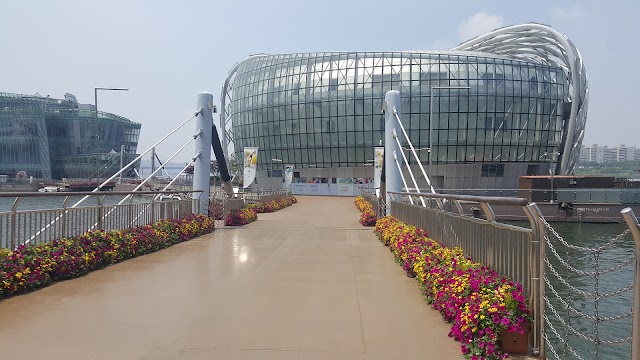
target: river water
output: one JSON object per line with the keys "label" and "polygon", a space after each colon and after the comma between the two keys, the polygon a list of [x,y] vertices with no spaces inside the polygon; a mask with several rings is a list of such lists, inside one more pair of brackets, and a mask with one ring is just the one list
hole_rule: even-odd
{"label": "river water", "polygon": [[[65,196],[47,197],[25,197],[20,200],[18,207],[18,211],[25,210],[52,209],[57,208],[61,208],[64,202]],[[13,197],[0,197],[0,212],[4,212],[11,211],[15,198]],[[110,195],[107,193],[102,195],[106,195],[103,202],[106,205],[111,205],[116,204],[125,197],[122,195]],[[91,196],[80,205],[80,207],[96,206],[98,196]],[[82,198],[84,196],[75,196],[71,195],[66,207],[70,207]],[[137,195],[133,199],[134,204],[148,201],[149,196]]]}
{"label": "river water", "polygon": [[[573,289],[563,284],[551,270],[547,269],[546,274],[558,296],[547,287],[546,294],[557,315],[547,306],[546,313],[550,320],[547,333],[559,355],[559,359],[577,359],[576,354],[584,359],[631,359],[630,342],[610,345],[606,342],[617,341],[631,336],[631,315],[618,320],[606,319],[599,321],[591,317],[610,318],[628,314],[631,310],[633,302],[633,290],[617,293],[633,284],[635,265],[634,260],[618,268],[634,256],[634,244],[632,236],[628,234],[620,238],[612,244],[596,252],[577,250],[566,247],[551,234],[548,234],[558,256],[548,250],[547,255],[552,266],[562,278],[566,279]],[[600,248],[625,231],[628,226],[620,224],[553,223],[552,226],[568,244],[589,248]],[[554,334],[549,326],[553,326],[562,338],[567,339],[569,346],[576,350],[574,355]],[[548,358],[554,358],[550,351],[547,351]],[[594,276],[595,271],[601,274]]]}

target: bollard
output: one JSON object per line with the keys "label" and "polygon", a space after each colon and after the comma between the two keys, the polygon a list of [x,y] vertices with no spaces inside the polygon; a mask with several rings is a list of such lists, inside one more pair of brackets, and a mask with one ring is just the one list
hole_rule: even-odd
{"label": "bollard", "polygon": [[396,142],[393,134],[395,129],[400,127],[399,126],[393,110],[395,108],[399,118],[401,114],[401,101],[400,92],[396,90],[390,90],[385,95],[386,110],[385,113],[385,127],[384,158],[386,203],[387,205],[386,214],[390,216],[391,212],[390,206],[391,200],[389,192],[402,192],[402,176],[394,158],[395,153],[399,163],[403,162],[403,152]]}
{"label": "bollard", "polygon": [[196,133],[201,132],[199,136],[195,139],[195,150],[196,154],[200,151],[200,156],[194,161],[193,191],[200,191],[200,202],[194,202],[192,208],[193,214],[208,214],[208,203],[210,187],[210,180],[211,144],[213,121],[212,113],[213,109],[213,94],[206,92],[198,93],[197,106],[200,111],[196,117]]}

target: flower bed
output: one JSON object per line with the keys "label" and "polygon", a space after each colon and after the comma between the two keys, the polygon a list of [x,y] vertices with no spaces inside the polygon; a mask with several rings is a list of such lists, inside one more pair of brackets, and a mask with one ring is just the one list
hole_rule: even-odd
{"label": "flower bed", "polygon": [[293,196],[287,196],[289,197],[273,200],[268,202],[252,204],[248,206],[252,208],[258,213],[269,213],[277,211],[297,203],[297,199]]}
{"label": "flower bed", "polygon": [[360,210],[361,214],[359,221],[363,226],[375,226],[377,219],[377,213],[373,210],[373,206],[361,196],[355,197],[355,203],[356,207]]}
{"label": "flower bed", "polygon": [[243,208],[239,209],[234,209],[230,210],[225,221],[225,225],[230,226],[238,226],[245,225],[254,221],[257,220],[257,215],[256,211],[252,208],[248,206],[244,206]]}
{"label": "flower bed", "polygon": [[0,250],[0,299],[40,288],[59,280],[74,278],[98,269],[138,256],[150,253],[213,231],[213,219],[202,215],[190,215],[181,219],[165,220],[123,231],[92,231],[78,237],[55,240],[48,243],[32,246],[21,246],[14,251]]}
{"label": "flower bed", "polygon": [[297,203],[297,199],[293,195],[286,198],[278,199],[263,203],[257,203],[244,206],[242,209],[231,209],[224,225],[231,226],[236,226],[245,225],[256,220],[257,220],[257,213],[268,213],[277,211],[296,203]]}
{"label": "flower bed", "polygon": [[375,232],[383,243],[388,246],[409,276],[415,276],[429,302],[452,325],[449,335],[462,343],[461,348],[464,358],[493,360],[505,358],[509,355],[502,350],[499,338],[501,332],[522,333],[530,317],[522,286],[514,283],[499,275],[494,271],[465,257],[461,249],[445,247],[428,238],[426,232],[404,223],[388,215],[377,222]]}

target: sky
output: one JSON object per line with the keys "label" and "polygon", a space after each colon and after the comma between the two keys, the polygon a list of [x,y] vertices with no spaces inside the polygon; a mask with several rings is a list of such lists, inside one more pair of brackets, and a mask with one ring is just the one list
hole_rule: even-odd
{"label": "sky", "polygon": [[[582,54],[588,75],[590,98],[584,144],[619,145],[640,145],[640,123],[633,99],[640,80],[636,62],[639,58],[637,16],[640,6],[638,1],[558,1],[429,1],[327,0],[314,2],[301,0],[244,1],[186,0],[178,1],[152,0],[42,0],[20,1],[0,0],[0,92],[49,95],[54,98],[62,98],[66,92],[76,95],[80,103],[94,104],[94,87],[123,87],[130,91],[98,91],[98,110],[115,113],[142,124],[138,152],[144,151],[194,113],[198,92],[212,92],[217,105],[225,78],[234,64],[251,54],[329,51],[386,51],[450,49],[466,39],[505,25],[530,22],[544,23],[551,26],[571,39]],[[157,151],[164,162],[195,132],[195,123],[189,123]],[[173,160],[183,162],[193,156],[192,146]]]}

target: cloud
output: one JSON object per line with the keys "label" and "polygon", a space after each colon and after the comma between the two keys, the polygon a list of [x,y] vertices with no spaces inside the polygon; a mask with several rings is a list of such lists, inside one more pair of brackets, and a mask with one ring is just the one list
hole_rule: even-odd
{"label": "cloud", "polygon": [[503,20],[502,16],[489,14],[486,12],[482,11],[472,15],[467,19],[462,21],[458,28],[458,35],[462,40],[466,40],[504,26]]}
{"label": "cloud", "polygon": [[581,18],[585,13],[584,9],[576,6],[566,8],[552,8],[552,17],[556,20],[560,21],[575,20]]}

